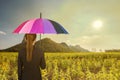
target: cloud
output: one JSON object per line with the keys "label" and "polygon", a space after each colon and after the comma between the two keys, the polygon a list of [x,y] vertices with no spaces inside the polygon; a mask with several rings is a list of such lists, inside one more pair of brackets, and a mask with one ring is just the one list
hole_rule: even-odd
{"label": "cloud", "polygon": [[7,34],[3,31],[0,31],[0,35],[5,35]]}
{"label": "cloud", "polygon": [[97,35],[92,35],[94,36],[82,36],[76,39],[78,41],[75,41],[80,43],[78,44],[87,45],[91,45],[95,44],[93,45],[101,43],[101,36]]}
{"label": "cloud", "polygon": [[120,38],[114,35],[95,35],[87,36],[89,35],[85,35],[83,36],[82,36],[78,38],[77,37],[74,41],[75,44],[78,44],[87,49],[91,49],[90,50],[93,48],[100,49],[116,49],[114,48],[119,49],[120,47],[120,46],[119,42]]}

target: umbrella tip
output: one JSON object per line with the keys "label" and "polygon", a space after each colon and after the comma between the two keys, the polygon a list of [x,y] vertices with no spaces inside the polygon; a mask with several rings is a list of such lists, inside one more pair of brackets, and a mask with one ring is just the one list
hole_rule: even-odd
{"label": "umbrella tip", "polygon": [[42,13],[40,11],[40,18],[42,18]]}

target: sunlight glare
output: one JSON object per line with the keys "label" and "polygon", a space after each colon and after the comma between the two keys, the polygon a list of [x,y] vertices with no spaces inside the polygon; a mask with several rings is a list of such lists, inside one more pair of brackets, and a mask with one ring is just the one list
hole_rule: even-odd
{"label": "sunlight glare", "polygon": [[101,20],[97,20],[92,23],[92,24],[94,28],[98,28],[97,29],[102,27],[103,26],[103,22]]}

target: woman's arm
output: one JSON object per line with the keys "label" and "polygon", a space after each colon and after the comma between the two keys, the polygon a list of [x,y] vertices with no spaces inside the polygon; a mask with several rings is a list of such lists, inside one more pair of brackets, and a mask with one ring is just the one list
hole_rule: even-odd
{"label": "woman's arm", "polygon": [[21,59],[20,52],[18,54],[18,80],[21,80],[22,76],[22,68],[23,64]]}
{"label": "woman's arm", "polygon": [[46,63],[44,53],[45,52],[41,51],[41,58],[40,65],[41,69],[45,69],[46,67]]}

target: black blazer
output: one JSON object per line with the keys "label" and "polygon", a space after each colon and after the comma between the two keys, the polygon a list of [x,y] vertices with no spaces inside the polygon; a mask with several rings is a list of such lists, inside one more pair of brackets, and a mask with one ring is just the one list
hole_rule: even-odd
{"label": "black blazer", "polygon": [[26,57],[26,48],[25,47],[20,50],[18,54],[18,80],[42,80],[40,68],[43,69],[45,69],[46,65],[46,64],[43,51],[42,51],[38,48],[34,46],[33,51],[32,57],[32,61],[31,62],[27,62]]}

